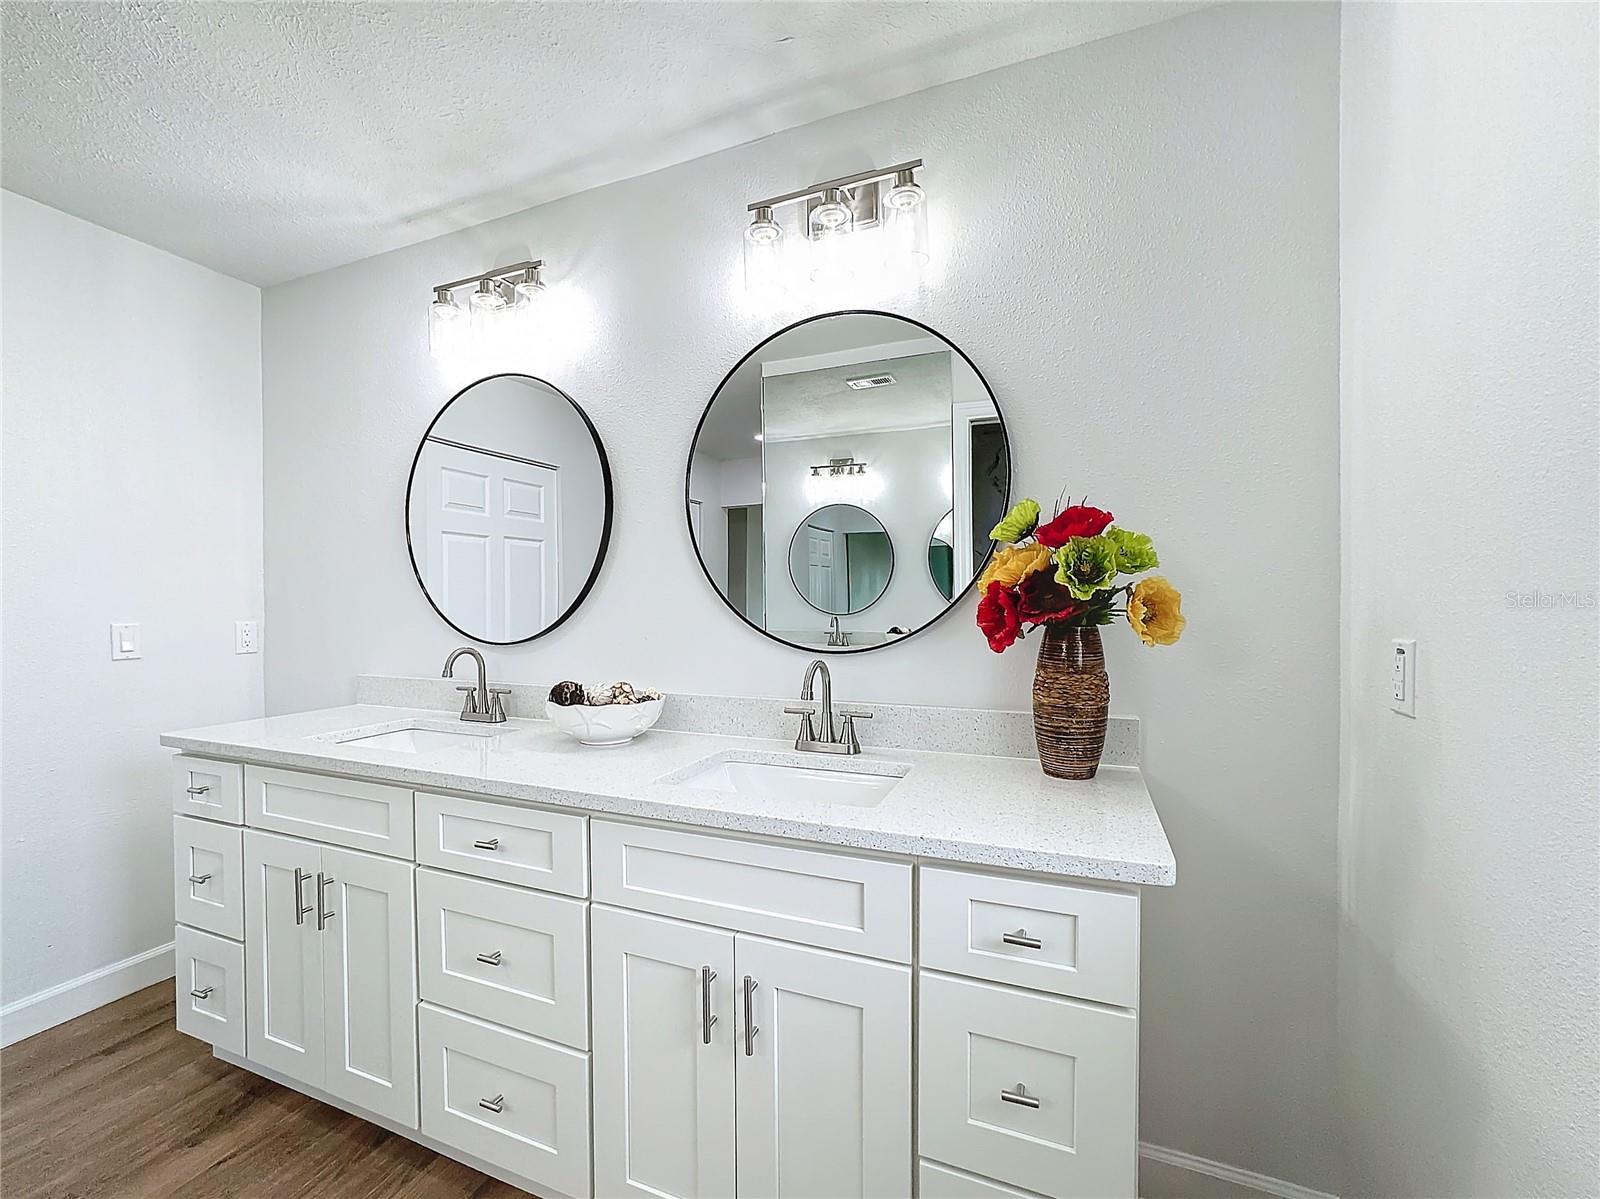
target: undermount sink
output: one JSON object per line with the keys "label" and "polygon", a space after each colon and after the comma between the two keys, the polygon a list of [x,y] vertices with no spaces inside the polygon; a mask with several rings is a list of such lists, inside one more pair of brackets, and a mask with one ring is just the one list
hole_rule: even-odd
{"label": "undermount sink", "polygon": [[666,780],[678,786],[736,794],[746,798],[773,801],[818,801],[868,807],[879,804],[909,771],[909,767],[894,763],[872,763],[870,770],[823,766],[802,760],[787,761],[755,760],[736,753],[718,755],[692,766]]}
{"label": "undermount sink", "polygon": [[488,730],[444,729],[422,724],[411,724],[398,727],[381,726],[381,731],[357,729],[338,734],[328,739],[337,744],[368,749],[376,749],[409,753],[423,753],[452,748],[481,747],[492,744],[497,732]]}

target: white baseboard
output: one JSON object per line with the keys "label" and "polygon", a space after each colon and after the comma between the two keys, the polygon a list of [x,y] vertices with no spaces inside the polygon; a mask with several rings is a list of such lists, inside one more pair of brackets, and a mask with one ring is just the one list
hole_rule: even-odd
{"label": "white baseboard", "polygon": [[1139,1192],[1141,1199],[1260,1199],[1266,1195],[1276,1199],[1338,1199],[1335,1195],[1196,1155],[1141,1141],[1139,1145],[1140,1167]]}
{"label": "white baseboard", "polygon": [[13,1002],[0,1009],[0,1047],[8,1046],[173,976],[175,972],[174,943],[168,943]]}

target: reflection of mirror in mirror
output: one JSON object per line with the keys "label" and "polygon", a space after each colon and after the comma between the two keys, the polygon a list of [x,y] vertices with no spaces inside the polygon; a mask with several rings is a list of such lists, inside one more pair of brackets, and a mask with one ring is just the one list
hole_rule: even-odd
{"label": "reflection of mirror in mirror", "polygon": [[928,570],[935,586],[947,600],[954,596],[953,577],[954,551],[953,546],[953,509],[940,518],[931,535],[927,550]]}
{"label": "reflection of mirror in mirror", "polygon": [[[1009,451],[1000,414],[985,381],[956,347],[920,323],[881,313],[855,312],[812,318],[782,331],[756,348],[727,377],[707,408],[691,452],[687,492],[690,532],[704,568],[723,598],[749,623],[781,641],[811,649],[826,649],[835,615],[851,649],[872,648],[931,623],[968,587],[993,548],[987,534],[1007,508],[1010,479]],[[920,570],[888,570],[897,552],[926,557],[934,588]],[[935,526],[942,528],[942,552],[929,539]]]}
{"label": "reflection of mirror in mirror", "polygon": [[809,604],[830,616],[860,613],[877,601],[887,589],[893,570],[893,551],[889,536],[880,520],[861,507],[850,504],[831,504],[810,514],[795,531],[790,543],[789,566],[792,585]]}
{"label": "reflection of mirror in mirror", "polygon": [[597,574],[610,532],[611,484],[603,449],[588,419],[570,398],[550,384],[524,375],[501,375],[478,381],[454,397],[433,420],[416,452],[407,494],[407,533],[414,571],[431,605],[454,629],[475,640],[503,645],[528,640],[554,628],[582,601]]}

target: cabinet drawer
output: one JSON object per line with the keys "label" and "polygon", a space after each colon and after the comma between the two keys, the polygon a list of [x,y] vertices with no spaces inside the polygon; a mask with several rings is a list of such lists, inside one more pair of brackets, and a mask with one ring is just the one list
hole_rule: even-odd
{"label": "cabinet drawer", "polygon": [[923,1160],[919,1165],[919,1194],[922,1199],[1035,1199],[1033,1194],[933,1162]]}
{"label": "cabinet drawer", "polygon": [[236,940],[243,939],[243,861],[241,828],[183,816],[174,817],[174,909],[176,921]]}
{"label": "cabinet drawer", "polygon": [[589,1062],[586,1054],[424,1004],[419,1009],[423,1133],[529,1181],[540,1195],[555,1192],[573,1199],[588,1199],[591,1194],[589,1138]]}
{"label": "cabinet drawer", "polygon": [[587,821],[585,817],[421,792],[416,794],[416,858],[420,863],[524,886],[580,897],[588,895]]}
{"label": "cabinet drawer", "polygon": [[248,765],[244,772],[247,822],[254,827],[395,857],[412,858],[414,842],[412,792],[407,788]]}
{"label": "cabinet drawer", "polygon": [[241,764],[215,761],[179,754],[172,758],[172,790],[174,811],[179,814],[199,817],[238,825],[243,822],[242,790],[243,786],[243,769]]}
{"label": "cabinet drawer", "polygon": [[587,906],[583,902],[423,868],[417,872],[419,990],[424,999],[527,1032],[581,1048],[588,1047],[587,942]]}
{"label": "cabinet drawer", "polygon": [[1139,908],[1136,894],[924,867],[920,873],[920,928],[921,964],[926,967],[1130,1008],[1137,1005]]}
{"label": "cabinet drawer", "polygon": [[658,912],[720,927],[900,962],[910,961],[910,865],[655,828],[594,821],[591,826],[594,899],[619,906]]}
{"label": "cabinet drawer", "polygon": [[243,1057],[245,1050],[244,952],[242,944],[180,925],[175,931],[176,999],[176,1027],[182,1032],[212,1044],[216,1048]]}
{"label": "cabinet drawer", "polygon": [[920,991],[919,1105],[919,1150],[954,1166],[1056,1199],[1100,1199],[1137,1193],[1137,1018],[1129,1012],[923,972]]}

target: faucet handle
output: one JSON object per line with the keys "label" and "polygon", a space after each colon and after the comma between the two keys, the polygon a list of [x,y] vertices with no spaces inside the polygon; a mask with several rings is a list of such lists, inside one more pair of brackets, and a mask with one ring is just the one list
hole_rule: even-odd
{"label": "faucet handle", "polygon": [[455,689],[464,693],[463,714],[479,712],[478,706],[477,688],[473,685],[457,685]]}
{"label": "faucet handle", "polygon": [[489,692],[488,712],[492,721],[505,721],[507,714],[505,710],[503,698],[512,694],[512,687],[490,687]]}
{"label": "faucet handle", "polygon": [[791,715],[797,715],[802,717],[801,729],[796,741],[797,749],[803,744],[816,742],[817,737],[813,721],[816,711],[814,707],[785,707],[784,712]]}
{"label": "faucet handle", "polygon": [[854,710],[842,710],[838,713],[842,718],[849,719],[873,719],[873,713],[864,711]]}
{"label": "faucet handle", "polygon": [[844,745],[846,754],[859,754],[861,750],[854,723],[858,719],[872,719],[872,713],[857,711],[842,711],[839,739]]}

